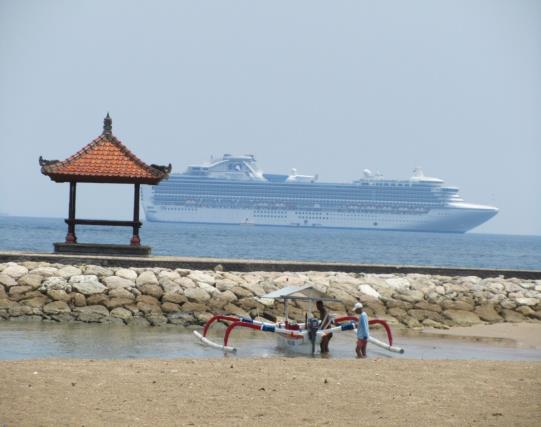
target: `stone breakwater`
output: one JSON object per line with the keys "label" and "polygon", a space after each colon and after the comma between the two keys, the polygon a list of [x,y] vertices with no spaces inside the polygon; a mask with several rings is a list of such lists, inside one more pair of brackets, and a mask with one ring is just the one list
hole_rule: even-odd
{"label": "stone breakwater", "polygon": [[[358,298],[364,303],[369,316],[388,320],[391,324],[414,328],[424,326],[442,328],[456,325],[463,326],[481,323],[541,321],[541,280],[528,280],[501,277],[489,278],[429,275],[421,274],[374,274],[331,272],[227,272],[220,266],[208,271],[181,269],[153,268],[120,268],[91,265],[69,265],[30,261],[18,263],[11,262],[0,264],[0,319],[18,319],[66,322],[70,321],[148,325],[176,324],[185,326],[202,324],[215,313],[226,313],[265,319],[273,321],[283,313],[283,304],[261,297],[265,294],[286,286],[300,286],[308,282],[338,301],[326,303],[328,310],[337,315],[348,314]],[[289,316],[299,321],[304,319],[304,303],[289,304]]]}

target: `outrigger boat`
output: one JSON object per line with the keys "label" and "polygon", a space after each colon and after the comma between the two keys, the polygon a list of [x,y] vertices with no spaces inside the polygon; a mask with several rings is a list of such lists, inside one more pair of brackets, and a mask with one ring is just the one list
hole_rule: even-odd
{"label": "outrigger boat", "polygon": [[[307,354],[314,354],[319,349],[319,345],[323,336],[329,333],[338,333],[348,331],[356,331],[357,327],[358,317],[354,316],[345,316],[332,319],[335,326],[325,329],[321,329],[321,321],[312,316],[312,306],[315,301],[338,301],[334,298],[328,297],[310,284],[300,287],[286,287],[262,296],[261,298],[283,301],[284,305],[284,321],[275,323],[259,321],[248,317],[216,314],[205,323],[202,333],[194,331],[194,335],[205,345],[225,352],[236,353],[238,348],[229,345],[230,336],[234,329],[239,327],[268,332],[276,334],[278,347],[287,350]],[[387,322],[381,319],[370,319],[369,325],[381,325],[386,332],[388,343],[383,342],[372,336],[368,339],[370,343],[392,352],[404,353],[403,349],[393,345],[393,338],[391,330]],[[304,324],[288,320],[288,302],[303,301],[307,303]],[[216,322],[221,322],[227,324],[222,344],[211,341],[206,337],[211,325]]]}

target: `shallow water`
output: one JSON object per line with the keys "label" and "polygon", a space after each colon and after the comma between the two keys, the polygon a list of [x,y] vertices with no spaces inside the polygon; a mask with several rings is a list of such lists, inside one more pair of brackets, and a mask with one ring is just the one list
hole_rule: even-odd
{"label": "shallow water", "polygon": [[[273,334],[250,331],[235,331],[229,343],[239,349],[235,355],[227,354],[201,345],[193,335],[191,330],[175,326],[153,327],[132,327],[117,325],[6,321],[0,321],[0,360],[11,360],[49,358],[117,359],[150,358],[162,358],[166,359],[183,358],[262,357],[301,357],[294,354],[288,354],[277,348]],[[484,339],[479,341],[474,338],[454,337],[437,337],[408,332],[406,335],[399,333],[395,336],[395,345],[403,347],[406,353],[402,355],[388,352],[369,344],[369,357],[404,358],[413,359],[522,360],[541,361],[541,349],[517,348],[511,340]],[[330,347],[330,358],[354,358],[355,337],[352,333],[334,334]],[[220,343],[223,336],[224,327],[218,324],[209,335],[209,339]],[[380,338],[379,331],[375,331],[374,335]]]}

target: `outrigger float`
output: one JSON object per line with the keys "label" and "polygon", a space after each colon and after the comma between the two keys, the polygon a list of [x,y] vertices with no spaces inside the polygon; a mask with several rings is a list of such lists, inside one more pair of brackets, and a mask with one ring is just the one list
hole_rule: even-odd
{"label": "outrigger float", "polygon": [[[358,317],[354,316],[345,316],[332,319],[335,326],[325,329],[321,329],[321,321],[312,316],[312,306],[315,301],[337,301],[336,299],[324,295],[312,285],[308,284],[299,288],[295,287],[286,287],[262,296],[261,298],[283,301],[284,305],[284,321],[275,323],[258,321],[251,318],[229,315],[215,315],[207,321],[201,333],[197,331],[193,332],[202,344],[229,353],[237,353],[237,348],[228,344],[231,334],[235,328],[248,328],[260,331],[273,333],[277,334],[277,344],[279,348],[305,354],[314,354],[318,350],[322,337],[329,333],[338,333],[348,331],[356,332]],[[393,345],[393,337],[390,327],[386,321],[381,319],[370,319],[369,325],[381,325],[386,332],[388,343],[379,340],[373,336],[369,336],[368,341],[372,344],[392,352],[404,353],[403,349]],[[307,309],[305,315],[305,323],[299,323],[288,320],[288,305],[289,301],[303,301],[307,303]],[[206,337],[209,329],[215,321],[227,324],[222,344],[211,341]]]}

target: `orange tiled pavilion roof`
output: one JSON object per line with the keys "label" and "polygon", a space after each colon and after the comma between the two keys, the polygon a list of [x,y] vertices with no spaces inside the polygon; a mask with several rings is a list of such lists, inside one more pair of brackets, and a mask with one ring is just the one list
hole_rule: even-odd
{"label": "orange tiled pavilion roof", "polygon": [[171,163],[167,166],[148,165],[136,156],[112,134],[112,121],[108,113],[104,121],[104,129],[102,134],[69,158],[63,161],[54,160],[50,161],[40,158],[41,172],[57,182],[65,182],[69,181],[103,183],[127,183],[158,184],[162,179],[166,178],[171,170]]}

